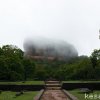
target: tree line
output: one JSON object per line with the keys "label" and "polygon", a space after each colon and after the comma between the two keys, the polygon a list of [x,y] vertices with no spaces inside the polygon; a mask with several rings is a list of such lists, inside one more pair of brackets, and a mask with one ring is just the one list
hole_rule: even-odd
{"label": "tree line", "polygon": [[23,51],[19,48],[17,46],[11,45],[5,45],[1,47],[0,48],[0,81],[16,81],[37,80],[45,80],[52,77],[60,80],[99,80],[100,72],[100,50],[95,49],[91,54],[91,56],[79,56],[68,61],[59,61],[55,59],[54,61],[50,61],[45,59],[43,60],[37,60],[29,59],[24,57],[24,51]]}

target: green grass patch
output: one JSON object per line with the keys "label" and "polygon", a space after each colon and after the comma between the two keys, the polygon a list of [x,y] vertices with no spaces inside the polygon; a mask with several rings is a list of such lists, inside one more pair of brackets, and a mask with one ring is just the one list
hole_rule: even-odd
{"label": "green grass patch", "polygon": [[[28,81],[22,82],[24,81],[20,81],[16,82],[0,82],[0,84],[11,85],[44,85],[45,84],[44,81]],[[76,81],[71,80],[73,81],[62,81],[62,83],[100,83],[100,81],[85,81],[81,80],[83,81],[77,80],[78,81],[74,80]]]}
{"label": "green grass patch", "polygon": [[[95,99],[94,96],[95,95],[99,96],[100,95],[100,91],[96,90],[93,91],[93,93],[86,94],[87,95],[88,95],[88,98],[87,97],[85,98],[85,93],[81,93],[79,89],[75,89],[73,90],[69,90],[68,92],[75,96],[80,100],[96,100],[100,100],[100,98],[97,98]],[[93,97],[94,98],[90,98],[89,96],[92,95]]]}
{"label": "green grass patch", "polygon": [[64,83],[100,83],[100,80],[96,81],[90,81],[78,80],[74,80],[76,81],[73,80],[71,81],[61,81]]}
{"label": "green grass patch", "polygon": [[37,95],[39,91],[34,91],[36,92],[30,91],[25,92],[19,96],[16,96],[16,93],[18,92],[5,91],[6,92],[3,91],[0,95],[0,100],[33,100],[33,98]]}
{"label": "green grass patch", "polygon": [[0,84],[11,85],[44,85],[44,81],[24,81],[26,82],[21,81],[19,82],[0,82]]}

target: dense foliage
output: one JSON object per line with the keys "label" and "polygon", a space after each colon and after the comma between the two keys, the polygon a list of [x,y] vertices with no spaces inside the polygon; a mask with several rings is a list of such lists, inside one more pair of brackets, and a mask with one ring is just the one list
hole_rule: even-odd
{"label": "dense foliage", "polygon": [[23,51],[15,46],[11,45],[6,45],[1,48],[0,49],[0,80],[6,80],[11,81],[24,80],[28,78],[31,78],[34,74],[34,65],[33,61],[31,64],[31,60],[26,59],[23,57],[24,53]]}
{"label": "dense foliage", "polygon": [[90,57],[84,56],[80,56],[76,58],[74,58],[66,62],[67,61],[57,61],[56,59],[53,61],[49,61],[45,59],[43,60],[38,60],[28,59],[24,57],[24,52],[22,50],[15,46],[11,45],[5,45],[0,48],[0,80],[3,81],[15,81],[24,80],[22,81],[29,80],[44,80],[50,78],[50,77],[62,80],[100,80],[99,75],[100,77],[100,50],[95,50],[92,52]]}

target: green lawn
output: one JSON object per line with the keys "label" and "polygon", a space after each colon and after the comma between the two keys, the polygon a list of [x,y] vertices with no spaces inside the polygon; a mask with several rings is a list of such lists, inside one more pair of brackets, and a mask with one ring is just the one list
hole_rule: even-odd
{"label": "green lawn", "polygon": [[[22,82],[24,81],[20,81],[18,82],[0,82],[0,84],[14,85],[44,85],[44,81],[28,81]],[[74,80],[76,81],[71,80],[73,81],[62,81],[62,83],[100,83],[100,80],[96,81],[82,81],[76,80],[78,81]]]}
{"label": "green lawn", "polygon": [[[91,99],[92,98],[85,98],[85,94],[86,93],[80,93],[80,90],[78,89],[74,89],[76,90],[69,90],[68,92],[72,94],[78,98],[80,100],[96,100],[100,100],[100,98],[95,99],[94,97]],[[91,95],[93,96],[95,95],[100,95],[100,91],[95,90],[93,93],[87,94],[86,95],[88,95],[88,97]]]}
{"label": "green lawn", "polygon": [[44,83],[44,81],[27,81],[23,82],[22,81],[18,82],[0,82],[0,84],[5,84],[9,85],[7,84],[12,85],[12,84],[15,85],[43,85]]}
{"label": "green lawn", "polygon": [[73,80],[71,81],[61,81],[64,83],[100,83],[100,80],[94,81],[90,81],[78,80],[74,80],[76,81]]}
{"label": "green lawn", "polygon": [[32,92],[34,91],[25,92],[23,92],[25,93],[21,95],[16,97],[17,96],[15,96],[17,92],[4,91],[6,92],[2,92],[0,95],[0,100],[33,100],[33,99],[38,93],[38,91]]}

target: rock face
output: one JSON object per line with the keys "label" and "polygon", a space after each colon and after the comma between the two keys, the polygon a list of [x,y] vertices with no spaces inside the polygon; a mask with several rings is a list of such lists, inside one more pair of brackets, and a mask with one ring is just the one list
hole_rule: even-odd
{"label": "rock face", "polygon": [[25,41],[24,45],[25,55],[25,56],[30,57],[34,59],[45,59],[52,60],[56,59],[61,60],[68,60],[74,57],[77,57],[78,55],[78,53],[74,46],[64,41],[55,41],[51,40],[53,41],[46,39],[32,39],[34,40],[29,40]]}

